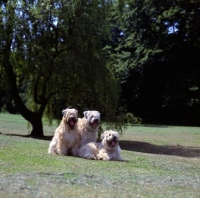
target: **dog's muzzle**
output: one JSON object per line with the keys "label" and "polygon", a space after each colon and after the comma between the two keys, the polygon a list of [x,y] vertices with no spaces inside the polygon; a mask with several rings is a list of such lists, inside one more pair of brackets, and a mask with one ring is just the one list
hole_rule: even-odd
{"label": "dog's muzzle", "polygon": [[92,126],[96,128],[99,124],[101,122],[97,119],[94,119],[92,123],[91,124]]}
{"label": "dog's muzzle", "polygon": [[109,141],[110,145],[113,147],[115,147],[116,146],[118,141],[116,136],[115,135],[112,139],[112,140]]}
{"label": "dog's muzzle", "polygon": [[70,117],[68,123],[71,129],[73,129],[76,123],[76,121],[75,117]]}

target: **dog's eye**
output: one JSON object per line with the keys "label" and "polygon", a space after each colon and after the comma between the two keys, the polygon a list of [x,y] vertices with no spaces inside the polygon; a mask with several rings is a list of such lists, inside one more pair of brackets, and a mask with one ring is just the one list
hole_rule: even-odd
{"label": "dog's eye", "polygon": [[108,135],[111,136],[111,134]]}

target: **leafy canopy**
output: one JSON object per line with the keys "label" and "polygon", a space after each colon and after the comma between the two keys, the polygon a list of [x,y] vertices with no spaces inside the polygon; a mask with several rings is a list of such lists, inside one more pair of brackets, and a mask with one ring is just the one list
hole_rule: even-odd
{"label": "leafy canopy", "polygon": [[[7,86],[21,114],[34,125],[34,120],[37,116],[41,118],[44,113],[51,119],[54,116],[60,115],[61,110],[69,106],[77,108],[80,112],[86,109],[94,109],[99,110],[102,114],[104,119],[113,120],[118,101],[119,90],[119,86],[112,73],[108,67],[101,51],[102,43],[102,38],[108,33],[107,29],[106,20],[112,2],[99,0],[89,1],[78,0],[64,1],[60,0],[44,1],[23,1],[16,0],[14,1],[5,1],[1,2],[0,23],[0,37],[1,49],[0,53],[1,61],[0,67],[2,79],[2,83]],[[20,96],[21,92],[25,92],[26,98]]]}

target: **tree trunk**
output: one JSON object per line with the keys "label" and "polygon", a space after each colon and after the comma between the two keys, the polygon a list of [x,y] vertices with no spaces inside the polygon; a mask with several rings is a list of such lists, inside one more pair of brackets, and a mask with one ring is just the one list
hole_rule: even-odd
{"label": "tree trunk", "polygon": [[[13,66],[10,60],[11,50],[11,46],[13,41],[13,37],[12,36],[14,31],[14,27],[10,24],[7,29],[7,33],[6,44],[3,50],[3,58],[2,65],[5,70],[7,77],[9,88],[10,88],[10,92],[14,101],[16,106],[20,112],[20,113],[27,121],[31,123],[32,126],[32,130],[30,136],[35,137],[42,137],[44,136],[43,131],[42,117],[45,107],[48,102],[48,100],[47,99],[43,99],[40,108],[37,112],[33,112],[27,108],[19,94],[19,90],[17,86],[17,78],[13,68]],[[15,14],[13,10],[13,15]],[[51,96],[50,94],[49,99]]]}
{"label": "tree trunk", "polygon": [[38,114],[35,114],[35,116],[32,116],[31,120],[27,120],[31,123],[32,127],[32,129],[30,135],[32,137],[42,137],[44,136],[43,129],[42,117]]}
{"label": "tree trunk", "polygon": [[32,126],[32,130],[30,136],[35,137],[42,137],[44,136],[43,131],[42,118],[43,112],[47,103],[47,101],[46,101],[42,104],[41,105],[39,112],[33,112],[28,109],[27,108],[23,102],[19,94],[16,82],[16,77],[13,70],[12,66],[8,64],[8,65],[9,66],[5,67],[9,81],[10,89],[14,102],[20,113],[27,121],[31,123]]}

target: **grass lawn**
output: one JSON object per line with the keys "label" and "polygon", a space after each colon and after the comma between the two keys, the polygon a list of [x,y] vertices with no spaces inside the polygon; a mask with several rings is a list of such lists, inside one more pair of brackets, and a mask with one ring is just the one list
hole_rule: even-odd
{"label": "grass lawn", "polygon": [[[31,129],[27,129],[27,122],[19,115],[0,114],[0,152],[0,198],[6,198],[13,197],[17,198],[42,197],[48,198],[75,197],[106,197],[112,198],[135,197],[178,197],[182,198],[195,197],[200,197],[200,127],[156,126],[149,126],[145,125],[130,127],[126,128],[124,133],[120,137],[120,143],[122,150],[122,155],[125,160],[124,162],[104,161],[95,161],[72,157],[66,157],[54,155],[48,155],[47,151],[50,141],[46,139],[36,139],[4,134],[14,134],[27,135]],[[53,127],[45,126],[44,129],[45,135],[49,136],[53,134],[56,127],[56,122]]]}

